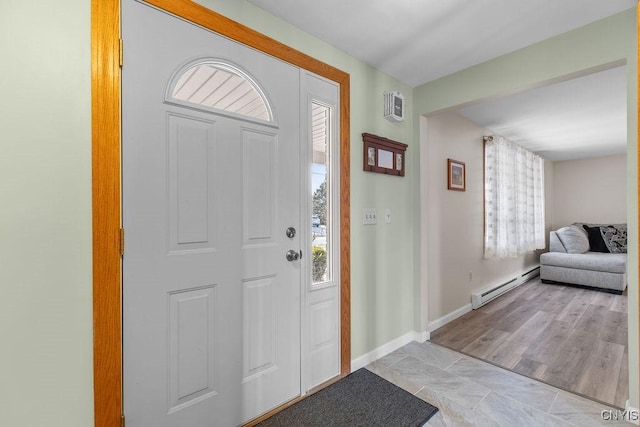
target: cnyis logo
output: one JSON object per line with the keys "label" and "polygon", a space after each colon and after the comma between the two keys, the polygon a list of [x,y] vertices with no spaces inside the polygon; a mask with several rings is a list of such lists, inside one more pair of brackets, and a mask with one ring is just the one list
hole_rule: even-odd
{"label": "cnyis logo", "polygon": [[636,409],[627,409],[623,410],[603,410],[601,413],[601,418],[605,421],[617,421],[638,422],[640,419],[640,412]]}

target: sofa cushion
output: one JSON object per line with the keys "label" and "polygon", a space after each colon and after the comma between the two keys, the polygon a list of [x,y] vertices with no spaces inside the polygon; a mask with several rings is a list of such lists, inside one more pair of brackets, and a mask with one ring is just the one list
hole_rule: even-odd
{"label": "sofa cushion", "polygon": [[578,228],[577,226],[572,225],[566,227],[560,228],[556,233],[567,253],[579,254],[587,252],[590,249],[589,240],[586,233]]}
{"label": "sofa cushion", "polygon": [[599,226],[592,227],[585,225],[583,226],[587,233],[591,252],[598,252],[609,253],[610,251],[605,243]]}
{"label": "sofa cushion", "polygon": [[572,254],[556,252],[549,252],[541,254],[540,259],[541,264],[568,268],[616,273],[626,273],[627,254],[616,254],[592,252],[587,252],[583,254]]}

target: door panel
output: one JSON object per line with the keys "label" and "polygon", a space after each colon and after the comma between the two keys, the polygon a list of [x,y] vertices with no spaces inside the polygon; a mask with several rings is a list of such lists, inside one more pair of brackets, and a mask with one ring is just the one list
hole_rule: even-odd
{"label": "door panel", "polygon": [[215,249],[216,209],[215,203],[217,183],[211,167],[215,163],[216,155],[215,122],[192,117],[169,114],[168,119],[169,136],[168,141],[169,173],[170,241],[171,251],[184,251],[198,249]]}
{"label": "door panel", "polygon": [[[288,238],[284,232],[289,226],[300,230],[300,115],[299,111],[300,71],[294,67],[133,0],[123,0],[122,26],[126,60],[122,75],[123,101],[123,225],[126,231],[126,250],[123,260],[123,290],[124,406],[128,426],[225,426],[241,424],[300,394],[300,261],[288,262],[284,255],[289,249],[300,250],[300,237]],[[276,118],[271,123],[199,110],[164,99],[178,69],[198,58],[215,58],[244,70],[265,90]]]}
{"label": "door panel", "polygon": [[243,181],[244,207],[243,211],[244,227],[244,247],[275,242],[275,221],[277,200],[276,199],[277,190],[276,181],[276,135],[256,132],[248,129],[244,129],[242,138],[244,167],[243,168]]}
{"label": "door panel", "polygon": [[171,293],[169,297],[169,406],[169,413],[175,412],[191,404],[211,397],[218,392],[219,383],[217,377],[216,367],[218,362],[215,351],[218,346],[215,322],[210,321],[209,316],[218,310],[215,286],[202,288]]}

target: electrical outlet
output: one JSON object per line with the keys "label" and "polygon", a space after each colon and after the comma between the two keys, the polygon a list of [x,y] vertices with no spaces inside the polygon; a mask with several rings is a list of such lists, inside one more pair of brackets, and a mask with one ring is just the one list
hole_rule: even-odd
{"label": "electrical outlet", "polygon": [[377,222],[376,213],[376,209],[374,208],[366,208],[364,209],[363,210],[363,224],[366,225],[375,225]]}

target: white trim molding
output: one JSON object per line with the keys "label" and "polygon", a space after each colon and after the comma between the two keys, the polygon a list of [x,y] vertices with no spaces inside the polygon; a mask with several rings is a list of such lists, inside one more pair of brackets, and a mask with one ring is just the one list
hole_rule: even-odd
{"label": "white trim molding", "polygon": [[429,332],[425,331],[419,332],[415,331],[411,331],[363,355],[351,361],[351,373],[379,359],[413,341],[422,342],[429,340]]}
{"label": "white trim molding", "polygon": [[439,328],[469,312],[472,311],[472,307],[471,303],[466,305],[435,320],[428,323],[428,331],[431,332]]}
{"label": "white trim molding", "polygon": [[420,332],[414,331],[414,341],[418,342],[419,343],[423,343],[430,340],[430,332],[428,331],[424,331]]}

